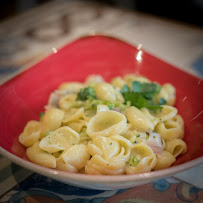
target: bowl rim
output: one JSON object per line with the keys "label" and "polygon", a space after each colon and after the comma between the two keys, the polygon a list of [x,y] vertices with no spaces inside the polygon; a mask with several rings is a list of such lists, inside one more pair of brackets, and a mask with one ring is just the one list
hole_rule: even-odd
{"label": "bowl rim", "polygon": [[140,181],[144,181],[158,178],[170,176],[174,174],[193,167],[199,165],[203,163],[203,156],[182,164],[170,167],[165,169],[144,173],[136,174],[108,175],[94,175],[78,173],[73,173],[65,171],[61,171],[56,169],[53,169],[42,166],[36,164],[19,157],[11,153],[4,149],[5,148],[0,147],[0,154],[1,154],[17,164],[34,172],[36,172],[42,175],[48,176],[48,177],[57,179],[58,178],[69,181],[74,180],[79,180],[82,184],[82,182],[97,183],[115,183]]}

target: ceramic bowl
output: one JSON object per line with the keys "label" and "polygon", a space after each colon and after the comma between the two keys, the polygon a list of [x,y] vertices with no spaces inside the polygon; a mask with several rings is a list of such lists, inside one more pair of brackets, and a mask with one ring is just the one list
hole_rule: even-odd
{"label": "ceramic bowl", "polygon": [[[118,39],[106,36],[99,35],[83,37],[67,45],[58,51],[0,86],[0,130],[0,153],[10,159],[14,162],[26,168],[59,181],[84,188],[109,190],[114,189],[129,188],[138,185],[150,182],[153,180],[168,176],[203,163],[203,112],[203,81],[199,78],[193,76],[153,56],[146,52]],[[175,86],[177,91],[177,98],[176,107],[183,118],[185,123],[185,135],[184,140],[187,144],[188,149],[187,153],[177,158],[177,161],[170,168],[152,172],[132,175],[103,176],[71,173],[56,170],[43,167],[30,162],[26,156],[25,149],[18,141],[18,137],[27,122],[32,119],[39,120],[39,113],[44,111],[44,107],[47,103],[49,94],[57,88],[59,84],[65,81],[83,81],[90,74],[100,74],[108,81],[115,76],[127,74],[128,73],[136,73],[147,77],[153,81],[157,81],[161,84],[168,82]]]}

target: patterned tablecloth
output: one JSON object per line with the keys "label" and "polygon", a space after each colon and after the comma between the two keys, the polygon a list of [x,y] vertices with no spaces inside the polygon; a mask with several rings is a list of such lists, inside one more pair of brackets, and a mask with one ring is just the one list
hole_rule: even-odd
{"label": "patterned tablecloth", "polygon": [[[0,24],[0,82],[2,83],[11,77],[37,61],[45,57],[67,43],[83,35],[97,33],[101,33],[121,38],[134,45],[142,44],[143,48],[150,53],[192,74],[203,77],[203,29],[199,27],[191,26],[152,16],[137,12],[113,8],[105,5],[76,1],[63,1],[57,0],[33,9],[14,18],[8,20]],[[152,183],[129,189],[106,191],[91,190],[79,188],[64,184],[27,170],[13,163],[4,157],[0,156],[0,202],[69,202],[73,203],[84,202],[90,202],[94,203],[105,202],[154,202],[203,202],[203,165],[191,169],[186,171],[164,179],[158,180]]]}

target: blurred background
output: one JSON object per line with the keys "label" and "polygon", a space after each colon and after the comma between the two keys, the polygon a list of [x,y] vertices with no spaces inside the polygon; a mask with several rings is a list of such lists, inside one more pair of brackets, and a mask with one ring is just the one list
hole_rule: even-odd
{"label": "blurred background", "polygon": [[81,36],[98,33],[113,36],[124,40],[135,46],[142,44],[142,48],[149,53],[195,75],[203,77],[203,0],[104,0],[96,0],[92,1],[88,0],[1,0],[0,13],[0,80],[19,71],[23,67],[28,67],[52,53],[55,52],[66,44]]}
{"label": "blurred background", "polygon": [[[125,8],[130,9],[136,11],[140,11],[167,18],[199,26],[203,26],[203,0],[155,0],[151,1],[147,0],[95,0],[91,2],[98,2],[113,6],[114,7]],[[0,15],[0,21],[4,20],[4,19],[12,17],[29,9],[45,3],[51,0],[1,0]],[[65,0],[70,1],[72,0]],[[88,1],[84,0],[82,1]]]}

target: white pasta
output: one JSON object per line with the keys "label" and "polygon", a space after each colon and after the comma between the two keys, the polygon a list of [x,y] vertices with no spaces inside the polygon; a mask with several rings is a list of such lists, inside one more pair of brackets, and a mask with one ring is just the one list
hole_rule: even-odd
{"label": "white pasta", "polygon": [[62,122],[65,123],[67,123],[71,121],[75,121],[81,118],[84,118],[85,114],[84,113],[84,108],[78,108],[80,109],[76,108],[71,108],[71,109],[65,112],[64,118]]}
{"label": "white pasta", "polygon": [[126,127],[126,123],[127,121],[124,115],[115,111],[102,111],[104,112],[99,112],[93,117],[92,117],[87,126],[87,133],[90,137],[101,136],[109,136],[115,134],[119,134],[123,132]]}
{"label": "white pasta", "polygon": [[165,141],[177,138],[182,138],[184,130],[180,123],[176,120],[176,122],[173,118],[171,119],[170,119],[162,123],[160,123],[156,126],[155,131],[156,129],[156,133],[157,131]]}
{"label": "white pasta", "polygon": [[47,132],[55,130],[60,127],[64,117],[64,112],[61,110],[56,108],[52,108],[46,111],[42,121],[42,133]]}
{"label": "white pasta", "polygon": [[157,170],[164,169],[169,167],[176,161],[175,157],[169,152],[165,151],[164,152],[162,155],[158,155],[157,158],[157,162],[154,168],[152,169]]}
{"label": "white pasta", "polygon": [[60,109],[64,110],[65,111],[75,106],[73,105],[75,104],[74,101],[76,100],[77,96],[77,94],[69,94],[65,96],[64,95],[61,99],[60,97],[59,104]]}
{"label": "white pasta", "polygon": [[87,121],[82,119],[79,119],[75,121],[71,121],[67,123],[67,127],[68,126],[72,129],[79,133],[81,133],[82,129],[87,127]]}
{"label": "white pasta", "polygon": [[132,107],[127,108],[126,113],[126,117],[130,123],[136,127],[137,129],[145,131],[147,130],[152,131],[154,128],[153,124],[148,117],[147,117],[137,108],[132,106]]}
{"label": "white pasta", "polygon": [[80,138],[78,133],[72,129],[66,126],[59,128],[41,140],[39,145],[41,149],[42,149],[50,153],[56,152],[62,150],[64,150],[69,147],[78,143]]}
{"label": "white pasta", "polygon": [[179,139],[174,139],[170,140],[166,142],[166,146],[165,150],[169,152],[175,156],[173,157],[176,157],[181,154],[185,153],[187,149],[187,145],[186,144],[183,140]]}
{"label": "white pasta", "polygon": [[126,84],[124,80],[120,77],[115,77],[114,80],[113,78],[111,82],[114,87],[118,87],[119,89],[123,89],[121,88]]}
{"label": "white pasta", "polygon": [[111,84],[102,82],[103,83],[99,83],[95,85],[95,93],[98,99],[106,101],[110,101],[115,102],[116,100],[116,94],[115,90]]}
{"label": "white pasta", "polygon": [[98,155],[94,155],[88,162],[87,160],[87,164],[85,168],[85,172],[88,174],[101,175],[116,175],[123,174],[125,169],[125,162],[110,162],[104,159],[100,156]]}
{"label": "white pasta", "polygon": [[27,149],[26,153],[28,158],[33,162],[40,165],[51,168],[56,168],[56,158],[52,155],[46,152],[39,147],[39,142],[36,142],[33,146]]}
{"label": "white pasta", "polygon": [[126,168],[126,173],[129,174],[133,174],[145,172],[148,172],[152,170],[156,164],[157,160],[156,156],[148,145],[144,143],[141,143],[134,145],[131,152],[131,156]]}
{"label": "white pasta", "polygon": [[62,153],[61,157],[65,163],[66,164],[71,166],[75,168],[77,171],[85,167],[87,160],[89,160],[90,156],[89,152],[88,151],[87,145],[81,144],[77,144],[79,145],[75,145],[68,148]]}
{"label": "white pasta", "polygon": [[19,138],[19,142],[25,146],[26,147],[31,147],[35,142],[39,141],[41,130],[41,124],[37,121],[32,120],[34,121],[29,121],[26,125],[24,129],[23,133],[20,134]]}
{"label": "white pasta", "polygon": [[19,142],[27,148],[26,153],[29,160],[39,165],[73,173],[83,173],[96,175],[112,175],[146,173],[155,170],[161,170],[169,167],[176,161],[176,157],[187,152],[187,144],[183,141],[184,135],[184,122],[182,117],[178,114],[178,110],[174,106],[176,99],[176,91],[174,86],[168,83],[161,86],[156,82],[152,82],[145,77],[133,74],[126,74],[124,77],[118,76],[112,79],[110,83],[106,82],[101,75],[90,75],[85,81],[85,83],[75,82],[65,82],[60,85],[59,88],[50,94],[49,101],[39,121],[32,120],[27,123],[23,131],[19,136]]}
{"label": "white pasta", "polygon": [[64,90],[70,93],[76,93],[80,91],[80,89],[84,87],[85,85],[81,83],[77,82],[64,82],[66,83],[62,83],[59,87],[58,89],[60,90]]}

